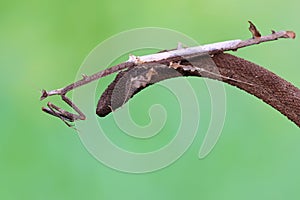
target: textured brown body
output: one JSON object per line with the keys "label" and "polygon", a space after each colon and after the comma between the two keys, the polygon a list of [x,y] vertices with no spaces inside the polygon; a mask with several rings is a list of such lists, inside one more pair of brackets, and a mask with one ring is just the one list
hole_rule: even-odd
{"label": "textured brown body", "polygon": [[[288,82],[271,72],[253,63],[230,54],[220,53],[221,54],[216,54],[211,58],[208,56],[201,56],[190,58],[189,61],[182,59],[179,65],[173,64],[167,66],[160,64],[150,64],[133,67],[119,73],[115,79],[108,87],[102,95],[98,103],[96,113],[101,117],[105,116],[125,103],[133,96],[140,91],[150,85],[163,80],[180,76],[194,76],[205,77],[220,80],[229,84],[237,87],[257,97],[273,107],[283,114],[300,127],[300,90]],[[149,70],[155,71],[149,78]]]}

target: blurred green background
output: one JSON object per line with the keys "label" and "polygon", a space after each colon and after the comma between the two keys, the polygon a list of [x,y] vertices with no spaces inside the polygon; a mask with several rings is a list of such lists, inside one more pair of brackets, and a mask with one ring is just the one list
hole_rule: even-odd
{"label": "blurred green background", "polygon": [[[202,124],[196,139],[187,152],[177,161],[167,168],[148,174],[129,174],[116,171],[101,164],[88,153],[75,131],[67,127],[60,121],[42,113],[40,109],[47,101],[39,102],[40,88],[51,89],[59,88],[73,81],[77,71],[87,54],[102,41],[117,33],[134,28],[150,26],[168,28],[182,32],[203,44],[231,39],[249,38],[247,20],[252,20],[263,34],[269,33],[271,29],[290,29],[300,34],[299,16],[299,1],[258,1],[244,2],[232,0],[226,1],[205,1],[199,0],[177,1],[57,1],[13,1],[1,0],[0,5],[0,55],[1,77],[0,81],[1,93],[0,103],[1,108],[0,161],[0,199],[45,199],[187,199],[299,199],[300,173],[300,129],[277,111],[253,97],[230,86],[226,86],[227,102],[227,113],[224,128],[219,141],[209,156],[202,160],[198,160],[198,151],[210,118],[209,110],[204,106],[210,102],[206,92],[200,90],[201,80],[195,79],[191,80],[199,90]],[[240,50],[234,54],[250,60],[267,68],[300,87],[298,54],[300,42],[296,40],[282,40]],[[177,112],[167,111],[176,116]]]}

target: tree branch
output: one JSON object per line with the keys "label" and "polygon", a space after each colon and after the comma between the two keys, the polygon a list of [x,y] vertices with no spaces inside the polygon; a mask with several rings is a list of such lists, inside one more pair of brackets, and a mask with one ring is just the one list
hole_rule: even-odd
{"label": "tree branch", "polygon": [[[96,112],[100,116],[104,116],[123,104],[136,93],[150,85],[159,81],[180,75],[189,76],[199,76],[217,79],[238,87],[260,98],[272,106],[300,126],[299,117],[300,116],[299,109],[300,102],[299,89],[272,73],[255,64],[237,57],[227,54],[223,54],[224,51],[235,51],[241,48],[257,44],[282,38],[295,38],[295,33],[292,31],[272,31],[271,35],[262,36],[252,22],[249,29],[252,34],[252,38],[247,40],[234,40],[193,47],[178,49],[139,57],[131,56],[128,61],[96,73],[90,76],[84,75],[82,79],[63,88],[50,91],[42,90],[41,100],[53,95],[60,95],[65,102],[75,110],[79,114],[72,114],[48,102],[48,108],[41,108],[45,112],[61,119],[69,126],[72,126],[67,122],[72,122],[75,120],[84,120],[85,116],[66,96],[67,92],[113,73],[121,71],[113,82],[102,95],[98,103]],[[211,55],[213,60],[218,68],[220,75],[210,68],[204,66],[203,55]],[[116,88],[117,82],[127,76],[124,88]],[[117,89],[118,93],[116,101],[112,101],[112,91]],[[192,65],[190,59],[194,60]],[[135,76],[135,81],[131,78]],[[176,74],[172,73],[176,70]]]}
{"label": "tree branch", "polygon": [[206,54],[214,54],[219,52],[230,51],[235,51],[238,49],[257,44],[265,42],[277,40],[281,38],[290,38],[294,39],[296,35],[293,31],[284,31],[274,32],[273,30],[272,34],[264,36],[258,37],[254,37],[250,39],[246,40],[233,40],[215,43],[193,47],[177,49],[175,50],[158,53],[139,57],[131,55],[128,61],[96,73],[90,76],[85,76],[80,80],[65,87],[60,89],[53,90],[48,92],[45,90],[42,91],[41,101],[42,100],[49,96],[56,95],[64,95],[68,92],[76,88],[89,83],[95,80],[97,80],[103,77],[130,67],[135,66],[142,63],[153,62],[157,62],[165,60],[179,60],[175,58],[197,55]]}

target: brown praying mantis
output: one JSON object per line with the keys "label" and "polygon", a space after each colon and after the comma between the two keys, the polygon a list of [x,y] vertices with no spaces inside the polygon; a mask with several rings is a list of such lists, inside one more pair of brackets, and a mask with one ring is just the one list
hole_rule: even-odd
{"label": "brown praying mantis", "polygon": [[[300,93],[299,89],[271,72],[255,64],[243,59],[223,52],[228,51],[235,51],[241,48],[269,41],[277,40],[281,38],[295,38],[295,33],[292,31],[273,31],[268,35],[262,36],[253,23],[249,21],[250,25],[249,29],[253,37],[246,40],[233,40],[193,47],[183,48],[181,47],[176,49],[139,57],[135,56],[130,56],[129,60],[101,71],[89,76],[83,75],[81,79],[63,88],[49,91],[42,90],[41,100],[54,95],[59,95],[65,103],[73,109],[76,113],[69,112],[48,101],[47,107],[41,108],[45,112],[59,118],[67,125],[71,128],[73,122],[79,120],[85,120],[86,116],[66,95],[69,91],[111,74],[119,72],[115,79],[102,94],[98,102],[96,112],[98,116],[103,117],[120,107],[136,94],[147,87],[158,82],[163,80],[180,76],[193,76],[204,77],[214,79],[228,83],[246,91],[261,99],[272,106],[286,116],[300,127]],[[217,70],[208,64],[211,59],[217,67]],[[112,100],[112,93],[117,91],[117,96]],[[287,105],[284,101],[287,99],[294,99]],[[278,84],[278,88],[271,86],[276,83]]]}

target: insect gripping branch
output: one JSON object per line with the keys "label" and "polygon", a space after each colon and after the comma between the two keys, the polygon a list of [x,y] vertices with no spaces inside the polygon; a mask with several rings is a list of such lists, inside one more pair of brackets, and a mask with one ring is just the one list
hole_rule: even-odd
{"label": "insect gripping branch", "polygon": [[120,107],[136,94],[147,87],[160,81],[181,76],[195,76],[213,79],[221,81],[237,87],[257,97],[273,107],[284,115],[300,128],[300,90],[287,81],[281,78],[275,74],[260,66],[244,59],[223,52],[234,51],[241,48],[269,41],[277,40],[281,38],[289,38],[294,39],[296,34],[292,31],[272,31],[271,35],[262,36],[254,24],[249,21],[250,25],[249,29],[252,35],[252,39],[242,40],[234,40],[199,46],[186,48],[182,48],[139,57],[133,56],[127,61],[89,76],[85,76],[80,80],[63,88],[50,91],[43,90],[41,100],[53,95],[60,95],[63,101],[73,108],[76,114],[67,111],[49,102],[46,107],[41,108],[43,111],[59,118],[69,126],[72,126],[71,122],[78,120],[83,120],[87,117],[80,110],[66,95],[70,91],[76,88],[113,73],[119,72],[114,80],[103,93],[98,102],[96,113],[98,116],[103,117]]}

